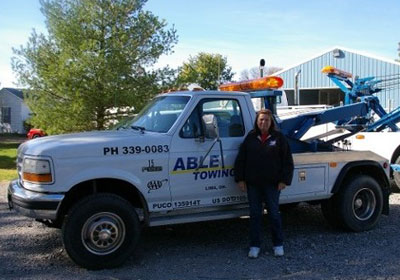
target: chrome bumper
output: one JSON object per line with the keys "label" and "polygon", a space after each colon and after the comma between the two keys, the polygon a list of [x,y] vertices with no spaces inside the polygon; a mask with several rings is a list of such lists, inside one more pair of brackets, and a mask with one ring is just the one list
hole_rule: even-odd
{"label": "chrome bumper", "polygon": [[25,189],[19,184],[18,180],[13,180],[9,185],[7,195],[9,208],[14,209],[18,212],[25,216],[31,217],[37,219],[46,219],[55,220],[57,217],[57,213],[63,199],[65,195],[61,194],[49,194],[30,191]]}

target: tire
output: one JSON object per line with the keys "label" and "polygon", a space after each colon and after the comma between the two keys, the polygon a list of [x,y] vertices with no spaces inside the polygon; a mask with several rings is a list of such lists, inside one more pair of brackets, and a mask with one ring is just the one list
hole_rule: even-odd
{"label": "tire", "polygon": [[94,269],[113,268],[119,266],[133,253],[140,235],[140,225],[137,213],[129,202],[122,198],[116,195],[103,193],[89,196],[84,198],[72,207],[65,220],[62,229],[62,234],[64,246],[71,259],[77,264],[88,269]]}
{"label": "tire", "polygon": [[383,207],[383,194],[380,186],[374,178],[364,175],[358,175],[350,178],[345,183],[341,189],[339,195],[338,206],[339,208],[340,218],[343,222],[344,227],[349,230],[357,232],[364,231],[371,229],[377,224],[381,215]]}
{"label": "tire", "polygon": [[32,137],[33,139],[38,138],[41,136],[38,134],[34,134]]}
{"label": "tire", "polygon": [[343,228],[343,221],[341,218],[338,208],[338,200],[336,194],[329,199],[321,202],[321,207],[322,213],[325,219],[327,220],[328,224],[335,228]]}

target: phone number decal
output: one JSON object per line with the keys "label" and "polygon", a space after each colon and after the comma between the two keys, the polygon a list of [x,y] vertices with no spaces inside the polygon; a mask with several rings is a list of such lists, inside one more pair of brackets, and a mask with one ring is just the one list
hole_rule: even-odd
{"label": "phone number decal", "polygon": [[169,146],[167,145],[147,145],[145,146],[133,146],[113,147],[104,147],[103,150],[103,155],[116,155],[121,154],[125,155],[129,154],[154,153],[165,153],[169,152]]}

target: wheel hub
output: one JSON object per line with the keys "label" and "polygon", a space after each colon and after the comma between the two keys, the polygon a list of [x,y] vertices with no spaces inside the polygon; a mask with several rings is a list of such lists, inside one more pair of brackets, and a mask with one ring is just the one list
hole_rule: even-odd
{"label": "wheel hub", "polygon": [[98,233],[99,238],[101,241],[105,241],[111,237],[111,231],[106,229],[102,230],[101,230],[99,234]]}
{"label": "wheel hub", "polygon": [[362,199],[356,199],[354,204],[356,208],[361,208],[363,204]]}
{"label": "wheel hub", "polygon": [[369,188],[363,188],[358,191],[357,191],[353,197],[353,213],[356,219],[360,220],[361,221],[365,221],[369,219],[374,214],[376,207],[376,197],[374,192]]}
{"label": "wheel hub", "polygon": [[106,212],[102,212],[94,215],[87,220],[82,229],[82,240],[83,244],[88,250],[94,254],[101,255],[106,255],[111,253],[118,249],[121,245],[125,238],[125,225],[120,217],[113,213]]}

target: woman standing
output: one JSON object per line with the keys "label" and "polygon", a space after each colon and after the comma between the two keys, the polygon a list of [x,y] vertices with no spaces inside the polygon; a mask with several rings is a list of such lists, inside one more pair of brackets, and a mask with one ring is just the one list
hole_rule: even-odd
{"label": "woman standing", "polygon": [[294,168],[292,155],[287,141],[283,134],[276,130],[271,111],[266,109],[258,111],[253,130],[249,132],[241,146],[235,162],[235,180],[242,191],[247,191],[250,210],[250,250],[248,256],[250,258],[257,258],[260,251],[262,227],[263,202],[265,202],[271,227],[274,256],[284,256],[282,224],[279,209],[279,197],[281,191],[291,184]]}

